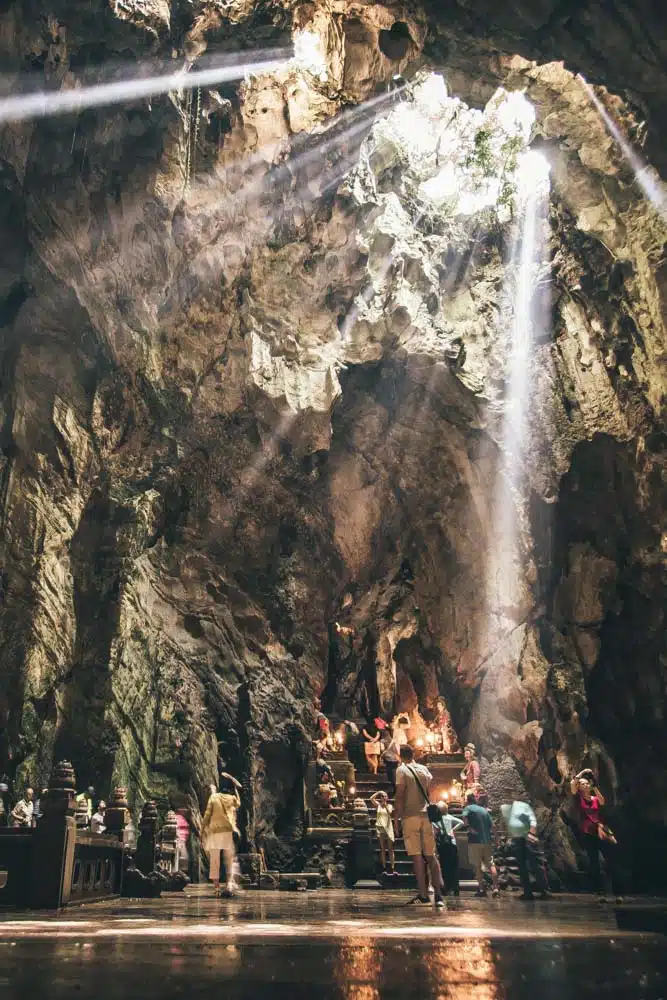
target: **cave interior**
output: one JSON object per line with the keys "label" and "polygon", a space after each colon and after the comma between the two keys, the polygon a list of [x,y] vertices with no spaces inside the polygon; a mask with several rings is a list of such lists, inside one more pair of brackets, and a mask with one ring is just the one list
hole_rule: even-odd
{"label": "cave interior", "polygon": [[[667,15],[650,4],[570,5],[511,5],[289,0],[51,2],[0,4],[3,95],[0,99],[0,510],[3,520],[0,586],[0,775],[42,788],[55,760],[71,759],[80,787],[126,785],[134,808],[149,798],[200,809],[222,763],[243,783],[243,835],[276,865],[292,865],[301,847],[301,788],[318,702],[337,719],[431,711],[444,697],[460,740],[476,743],[492,805],[520,795],[535,803],[553,866],[565,880],[578,866],[577,845],[569,830],[567,778],[586,764],[598,771],[637,886],[655,888],[667,825],[666,483],[667,199],[663,189]],[[86,106],[87,89],[109,80],[255,61],[281,52],[277,68],[97,106]],[[1,111],[8,94],[81,92],[81,108],[19,119]]]}

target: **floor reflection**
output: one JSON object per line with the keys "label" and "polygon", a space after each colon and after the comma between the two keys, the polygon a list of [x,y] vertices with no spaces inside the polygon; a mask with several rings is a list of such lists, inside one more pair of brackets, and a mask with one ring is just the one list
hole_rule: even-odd
{"label": "floor reflection", "polygon": [[[667,1000],[667,949],[663,935],[620,931],[614,912],[577,897],[528,908],[509,899],[501,903],[465,900],[441,914],[412,906],[398,893],[248,894],[230,904],[202,893],[193,893],[153,902],[118,901],[73,909],[65,915],[8,914],[0,920],[0,1000],[87,1000],[307,1000],[601,1000]],[[667,913],[664,901],[654,901],[652,913]],[[635,916],[638,921],[648,905],[637,903]]]}
{"label": "floor reflection", "polygon": [[357,939],[341,946],[336,969],[336,977],[340,990],[340,996],[346,1000],[380,1000],[381,959],[377,946],[363,939]]}
{"label": "floor reflection", "polygon": [[436,1000],[445,997],[449,1000],[499,1000],[503,994],[498,983],[495,957],[489,941],[482,939],[472,940],[449,940],[446,944],[433,946],[430,950],[426,963],[430,989],[429,996]]}

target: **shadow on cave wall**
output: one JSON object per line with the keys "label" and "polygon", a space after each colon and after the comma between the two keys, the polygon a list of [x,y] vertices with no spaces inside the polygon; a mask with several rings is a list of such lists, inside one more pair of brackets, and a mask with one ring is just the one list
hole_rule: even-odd
{"label": "shadow on cave wall", "polygon": [[111,694],[110,660],[112,643],[118,629],[122,580],[122,555],[119,549],[117,534],[120,526],[131,521],[130,512],[114,503],[104,490],[97,490],[92,495],[71,545],[71,564],[74,583],[74,603],[76,619],[76,640],[71,671],[68,676],[61,722],[56,741],[56,759],[69,759],[73,763],[79,789],[92,784],[103,789],[110,785],[115,758],[119,745],[118,735],[105,717]]}
{"label": "shadow on cave wall", "polygon": [[[637,887],[655,890],[657,877],[667,889],[667,875],[657,874],[664,871],[664,847],[667,822],[667,707],[665,613],[667,594],[667,566],[659,542],[667,495],[665,474],[658,454],[637,455],[636,445],[619,442],[606,435],[599,435],[575,448],[569,473],[562,480],[554,533],[557,576],[566,573],[573,546],[582,546],[616,564],[616,580],[601,593],[603,616],[596,628],[600,649],[595,663],[584,666],[588,711],[586,726],[589,736],[601,739],[613,757],[618,775],[618,799],[614,823],[620,832]],[[574,622],[562,621],[555,623],[565,634],[577,626]]]}

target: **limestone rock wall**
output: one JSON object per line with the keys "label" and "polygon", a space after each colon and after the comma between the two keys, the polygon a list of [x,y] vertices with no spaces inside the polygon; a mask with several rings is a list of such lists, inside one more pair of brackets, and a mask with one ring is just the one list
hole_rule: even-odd
{"label": "limestone rock wall", "polygon": [[[140,57],[156,70],[239,48],[285,45],[293,29],[324,39],[310,66],[294,64],[244,83],[1,127],[1,422],[0,770],[42,784],[56,755],[71,756],[81,784],[127,783],[136,803],[150,795],[201,804],[222,760],[244,780],[245,834],[278,857],[299,829],[302,767],[319,695],[333,711],[392,710],[397,700],[427,709],[444,693],[461,736],[478,742],[491,795],[528,794],[536,799],[562,869],[575,864],[564,821],[565,778],[583,759],[598,766],[620,814],[658,840],[665,825],[665,490],[664,379],[666,226],[646,203],[578,81],[564,65],[527,62],[543,51],[519,18],[482,43],[469,7],[459,4],[447,27],[427,5],[341,3],[111,4],[102,17],[56,4],[37,26],[18,5],[2,15],[1,48],[14,74],[30,65],[50,86],[71,86],[105,60]],[[532,136],[553,162],[548,231],[552,266],[541,283],[540,306],[550,318],[530,360],[529,436],[511,606],[488,570],[499,541],[496,512],[509,341],[501,316],[513,213],[419,213],[418,187],[440,168],[441,149],[414,161],[389,121],[415,98],[394,75],[441,68],[443,36],[453,40],[449,102],[458,151],[473,167],[481,110],[498,86],[525,91],[537,114]],[[638,53],[609,73],[609,85],[635,90],[655,110],[655,83]],[[638,136],[636,108],[602,93],[610,109]],[[595,76],[581,51],[548,52]],[[343,639],[330,626],[337,621],[352,631]]]}

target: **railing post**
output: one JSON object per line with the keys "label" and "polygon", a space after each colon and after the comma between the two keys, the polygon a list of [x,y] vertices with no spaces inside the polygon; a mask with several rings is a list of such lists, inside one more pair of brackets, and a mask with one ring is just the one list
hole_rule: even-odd
{"label": "railing post", "polygon": [[139,824],[139,834],[136,855],[136,866],[144,875],[148,875],[155,870],[156,858],[158,813],[156,803],[149,800],[144,804]]}
{"label": "railing post", "polygon": [[76,787],[74,771],[70,762],[62,761],[54,767],[42,808],[43,814],[33,834],[32,876],[30,898],[30,905],[35,908],[50,909],[59,909],[68,903],[71,892],[76,840],[76,825],[74,816]]}
{"label": "railing post", "polygon": [[174,811],[170,809],[167,813],[165,822],[160,832],[159,845],[161,861],[168,864],[170,873],[176,872],[177,866],[177,824],[176,815]]}
{"label": "railing post", "polygon": [[115,788],[105,814],[106,826],[107,835],[117,837],[122,844],[123,841],[125,828],[128,820],[128,814],[127,789],[119,786]]}

